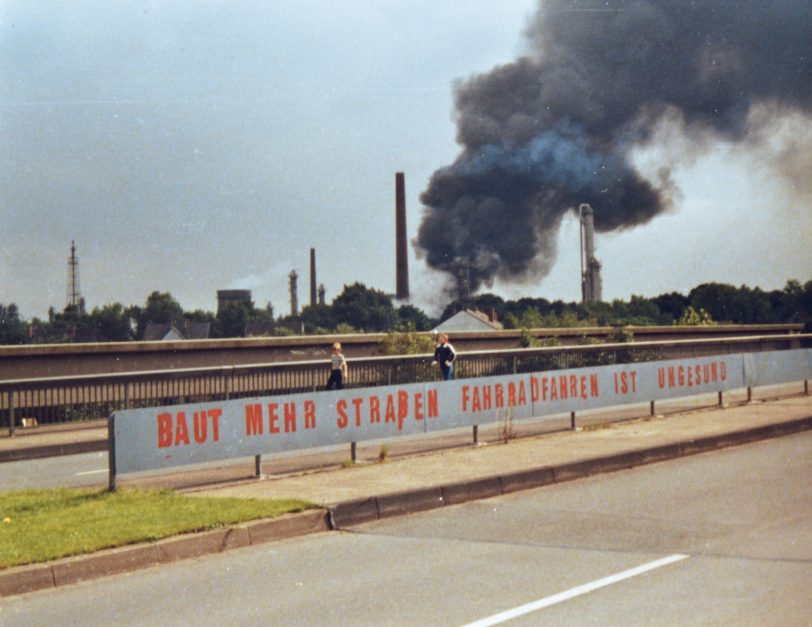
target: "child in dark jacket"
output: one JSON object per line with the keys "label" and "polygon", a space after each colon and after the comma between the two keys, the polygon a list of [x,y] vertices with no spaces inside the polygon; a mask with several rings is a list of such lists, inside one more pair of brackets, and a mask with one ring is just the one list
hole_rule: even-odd
{"label": "child in dark jacket", "polygon": [[443,379],[448,380],[452,379],[453,375],[453,364],[456,357],[456,353],[453,347],[448,341],[448,337],[445,333],[438,336],[438,344],[435,351],[433,365],[439,364]]}

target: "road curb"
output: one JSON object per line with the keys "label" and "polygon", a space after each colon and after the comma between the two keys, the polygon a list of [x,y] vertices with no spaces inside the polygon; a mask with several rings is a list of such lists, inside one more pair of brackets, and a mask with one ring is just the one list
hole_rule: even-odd
{"label": "road curb", "polygon": [[28,460],[33,459],[107,451],[109,447],[108,439],[100,439],[86,441],[61,444],[33,446],[4,450],[0,451],[0,463]]}
{"label": "road curb", "polygon": [[468,481],[464,481],[446,485],[441,488],[444,505],[452,505],[473,500],[478,500],[500,495],[504,493],[501,477],[485,477],[487,478],[476,479]]}
{"label": "road curb", "polygon": [[338,530],[389,517],[425,511],[433,503],[434,508],[501,495],[644,465],[804,431],[812,429],[812,416],[780,423],[679,442],[552,466],[547,466],[427,488],[423,488],[340,503],[329,508],[328,517],[332,529]]}
{"label": "road curb", "polygon": [[313,510],[277,518],[252,521],[237,526],[183,535],[154,542],[103,550],[92,554],[71,557],[41,564],[14,567],[0,571],[0,597],[16,595],[142,569],[157,565],[269,542],[330,529],[325,510]]}
{"label": "road curb", "polygon": [[140,569],[172,562],[322,531],[339,530],[373,521],[544,486],[761,440],[812,430],[812,416],[766,426],[753,428],[552,466],[546,466],[459,482],[342,502],[323,510],[313,510],[272,519],[253,521],[231,527],[184,535],[153,542],[107,550],[45,563],[0,570],[0,597],[16,595]]}

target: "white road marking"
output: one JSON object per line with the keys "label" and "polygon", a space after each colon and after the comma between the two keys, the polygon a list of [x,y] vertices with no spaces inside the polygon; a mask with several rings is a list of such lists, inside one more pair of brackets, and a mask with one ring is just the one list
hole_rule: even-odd
{"label": "white road marking", "polygon": [[688,558],[688,555],[675,554],[668,557],[653,561],[592,582],[575,587],[568,590],[482,619],[469,624],[464,627],[485,627],[498,624],[512,619],[553,605],[619,582],[653,570]]}
{"label": "white road marking", "polygon": [[76,476],[95,474],[104,473],[108,472],[108,469],[104,468],[106,469],[93,470],[89,471],[84,471],[75,473]]}

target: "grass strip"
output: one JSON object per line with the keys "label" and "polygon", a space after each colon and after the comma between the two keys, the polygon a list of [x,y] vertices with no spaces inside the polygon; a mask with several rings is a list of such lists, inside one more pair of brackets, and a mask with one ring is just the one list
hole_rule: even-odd
{"label": "grass strip", "polygon": [[185,496],[169,490],[148,490],[128,489],[115,491],[78,489],[49,489],[0,493],[0,568],[40,562],[146,541],[152,541],[183,533],[206,530],[252,520],[312,509],[317,506],[298,499],[250,499]]}

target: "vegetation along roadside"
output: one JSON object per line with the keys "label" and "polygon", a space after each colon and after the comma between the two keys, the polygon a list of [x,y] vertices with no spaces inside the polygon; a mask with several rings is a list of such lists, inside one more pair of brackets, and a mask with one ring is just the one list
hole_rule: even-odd
{"label": "vegetation along roadside", "polygon": [[169,490],[121,490],[114,492],[95,489],[49,489],[0,493],[0,568],[4,568],[52,560],[140,542],[153,541],[183,533],[199,531],[316,508],[317,506],[298,499],[261,499],[217,498],[181,495]]}

